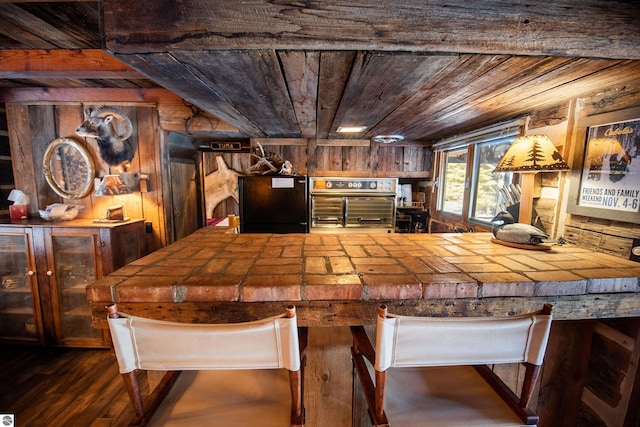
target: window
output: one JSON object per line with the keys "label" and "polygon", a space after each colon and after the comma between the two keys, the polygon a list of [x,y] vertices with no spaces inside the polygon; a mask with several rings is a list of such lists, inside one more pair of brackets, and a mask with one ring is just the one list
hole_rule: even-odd
{"label": "window", "polygon": [[441,209],[446,212],[462,215],[463,211],[468,151],[466,148],[462,150],[449,151],[445,153],[445,159],[444,174],[442,190]]}
{"label": "window", "polygon": [[491,227],[490,220],[501,210],[506,209],[513,201],[508,199],[510,192],[504,190],[509,188],[513,177],[513,173],[492,173],[498,162],[520,132],[523,120],[516,120],[440,142],[434,146],[439,166],[439,178],[437,211],[446,215],[459,216],[462,221]]}
{"label": "window", "polygon": [[513,177],[513,173],[492,173],[497,164],[511,144],[515,137],[513,136],[494,142],[481,143],[476,145],[473,167],[471,202],[469,218],[472,222],[485,223],[490,223],[491,219],[500,211],[505,209],[510,204],[510,200],[505,200],[502,190],[505,186],[509,186]]}

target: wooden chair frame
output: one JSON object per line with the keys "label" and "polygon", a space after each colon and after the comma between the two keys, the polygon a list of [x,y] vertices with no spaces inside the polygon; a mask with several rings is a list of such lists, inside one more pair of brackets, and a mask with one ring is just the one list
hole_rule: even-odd
{"label": "wooden chair frame", "polygon": [[[351,349],[353,365],[358,376],[369,410],[369,414],[375,427],[386,427],[390,426],[384,406],[387,371],[374,370],[375,374],[375,385],[366,364],[365,359],[374,366],[376,358],[376,351],[362,326],[350,326],[353,339],[353,345]],[[540,373],[541,365],[524,362],[520,363],[525,367],[525,374],[519,397],[486,365],[477,365],[473,366],[482,377],[500,397],[526,425],[536,425],[540,419],[534,412],[528,408],[537,381]],[[387,317],[387,306],[381,305],[378,309],[378,316],[382,318]],[[549,304],[545,304],[539,314],[550,315],[553,307]]]}
{"label": "wooden chair frame", "polygon": [[[147,425],[171,389],[182,371],[172,370],[165,372],[161,379],[148,396],[143,396],[142,391],[147,385],[140,382],[140,375],[147,370],[137,369],[130,372],[121,374],[124,381],[135,416],[129,425],[142,427]],[[298,370],[288,372],[289,378],[291,398],[291,408],[290,423],[291,427],[303,427],[305,422],[305,412],[303,399],[304,393],[304,371],[308,341],[308,327],[297,327],[299,348],[300,366]],[[119,317],[116,304],[106,306],[108,317],[115,318]],[[295,307],[289,305],[283,317],[292,318],[296,316]]]}

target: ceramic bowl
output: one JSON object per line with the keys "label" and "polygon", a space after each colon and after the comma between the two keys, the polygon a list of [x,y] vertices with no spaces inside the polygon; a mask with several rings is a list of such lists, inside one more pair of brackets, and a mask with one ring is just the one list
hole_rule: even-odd
{"label": "ceramic bowl", "polygon": [[70,208],[65,211],[60,215],[52,215],[50,211],[44,210],[39,210],[39,214],[41,218],[47,221],[66,221],[71,220],[77,217],[80,211],[76,208]]}

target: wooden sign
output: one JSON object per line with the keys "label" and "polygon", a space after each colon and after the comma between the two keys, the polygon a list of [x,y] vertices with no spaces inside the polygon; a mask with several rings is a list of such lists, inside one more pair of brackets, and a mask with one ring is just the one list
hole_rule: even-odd
{"label": "wooden sign", "polygon": [[240,152],[249,153],[250,151],[248,141],[245,143],[238,141],[212,141],[208,142],[204,142],[199,145],[199,151],[218,152],[227,152],[242,153]]}

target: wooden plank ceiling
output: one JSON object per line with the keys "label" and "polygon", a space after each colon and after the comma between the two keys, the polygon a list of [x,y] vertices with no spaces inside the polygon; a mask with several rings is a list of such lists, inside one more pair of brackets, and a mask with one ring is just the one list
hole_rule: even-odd
{"label": "wooden plank ceiling", "polygon": [[366,130],[349,138],[367,139],[380,134],[402,134],[407,141],[428,142],[544,108],[551,108],[602,89],[640,79],[640,6],[637,1],[561,0],[537,1],[417,1],[408,0],[286,1],[184,0],[180,2],[146,2],[130,0],[102,0],[103,18],[95,1],[0,3],[0,99],[10,99],[16,88],[38,87],[57,88],[148,88],[162,86],[240,130],[236,137],[345,139],[336,132],[338,126],[366,125]]}

